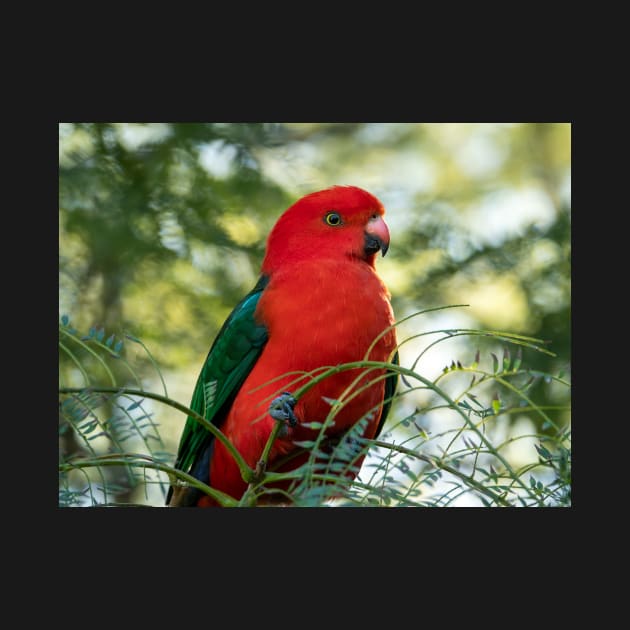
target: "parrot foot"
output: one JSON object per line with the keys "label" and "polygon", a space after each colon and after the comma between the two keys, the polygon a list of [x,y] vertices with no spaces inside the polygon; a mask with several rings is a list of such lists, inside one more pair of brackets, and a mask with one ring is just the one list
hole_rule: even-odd
{"label": "parrot foot", "polygon": [[269,413],[273,419],[279,422],[287,422],[290,427],[295,427],[298,422],[293,410],[297,402],[295,398],[288,392],[284,392],[270,403]]}

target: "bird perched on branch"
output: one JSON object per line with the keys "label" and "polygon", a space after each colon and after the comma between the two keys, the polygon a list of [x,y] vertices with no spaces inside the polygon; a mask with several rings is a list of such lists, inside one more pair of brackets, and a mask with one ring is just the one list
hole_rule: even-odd
{"label": "bird perched on branch", "polygon": [[[282,424],[265,462],[267,470],[292,470],[307,460],[307,450],[298,457],[290,457],[316,438],[319,430],[310,423],[324,423],[335,401],[343,401],[325,435],[333,439],[345,435],[361,418],[368,418],[361,437],[372,438],[378,435],[388,414],[398,375],[379,366],[349,368],[325,377],[296,399],[292,394],[327,367],[365,360],[398,363],[397,344],[389,292],[375,272],[376,253],[386,254],[391,236],[383,218],[384,208],[375,196],[354,186],[336,186],[304,196],[282,214],[269,235],[260,277],[254,288],[236,306],[216,336],[199,376],[190,407],[222,431],[252,471],[260,465],[260,458],[277,422]],[[238,500],[249,487],[230,449],[194,418],[189,417],[182,433],[175,468]],[[166,503],[172,507],[220,505],[216,499],[189,485],[172,483]]]}

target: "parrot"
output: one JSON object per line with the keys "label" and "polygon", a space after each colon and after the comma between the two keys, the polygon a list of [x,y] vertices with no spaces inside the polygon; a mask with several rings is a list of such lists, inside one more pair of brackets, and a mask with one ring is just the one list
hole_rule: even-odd
{"label": "parrot", "polygon": [[[326,430],[326,438],[340,439],[363,418],[367,418],[361,438],[373,439],[379,435],[389,412],[398,381],[398,371],[378,366],[341,370],[320,380],[296,400],[291,393],[326,368],[364,360],[399,365],[394,315],[389,291],[376,272],[375,259],[379,251],[384,257],[390,246],[390,231],[384,220],[385,208],[374,195],[356,186],[336,185],[303,196],[281,214],[268,235],[259,277],[253,289],[234,307],[213,341],[194,388],[190,408],[216,426],[236,448],[250,468],[255,470],[274,427],[279,421],[282,426],[268,453],[267,470],[292,471],[307,460],[308,448],[300,445],[313,443],[331,409],[331,403],[347,398]],[[248,487],[232,454],[219,439],[193,417],[188,416],[180,439],[174,467],[239,501]],[[219,502],[196,487],[172,480],[165,503],[170,507],[219,507]],[[342,473],[353,480],[356,469]],[[270,505],[274,503],[273,491],[268,496]],[[365,454],[355,463],[359,468]]]}

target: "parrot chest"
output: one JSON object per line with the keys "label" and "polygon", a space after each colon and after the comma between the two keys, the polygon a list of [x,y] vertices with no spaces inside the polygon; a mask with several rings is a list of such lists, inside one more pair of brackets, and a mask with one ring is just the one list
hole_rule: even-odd
{"label": "parrot chest", "polygon": [[[334,264],[320,262],[311,266],[304,264],[274,274],[259,301],[255,318],[267,328],[268,340],[258,360],[236,396],[225,423],[221,428],[251,466],[255,465],[275,423],[268,412],[270,402],[283,392],[293,392],[329,367],[362,360],[388,361],[396,346],[395,331],[389,328],[394,321],[387,290],[370,266],[358,263]],[[326,433],[334,434],[343,432],[367,414],[371,419],[364,436],[372,437],[379,422],[384,394],[383,369],[355,368],[336,373],[320,381],[300,397],[294,410],[299,424],[275,442],[270,460],[293,450],[295,441],[315,438],[317,431],[307,427],[310,422],[324,422],[331,410],[331,402],[337,400],[346,401],[334,416],[334,423]],[[220,467],[222,448],[217,446],[213,462],[215,467]],[[227,466],[238,476],[238,471],[225,456]]]}
{"label": "parrot chest", "polygon": [[[388,292],[372,268],[362,263],[320,263],[304,265],[272,280],[260,303],[260,315],[269,331],[269,340],[259,363],[265,366],[265,373],[276,377],[289,372],[324,372],[320,368],[363,360],[388,361],[397,344],[394,329],[387,330],[394,322]],[[296,407],[296,414],[305,422],[323,422],[330,411],[331,401],[343,399],[348,400],[335,416],[334,432],[343,431],[365,415],[372,413],[374,426],[378,423],[384,390],[383,369],[353,368],[327,377],[301,397]],[[274,383],[269,391],[294,391],[310,379],[293,374]],[[295,439],[310,439],[309,430],[298,427],[291,437]]]}
{"label": "parrot chest", "polygon": [[[257,315],[267,326],[269,333],[267,349],[286,365],[296,369],[313,369],[322,365],[330,365],[362,359],[372,343],[394,320],[387,290],[372,268],[368,264],[331,261],[321,261],[311,264],[306,263],[273,277],[260,302]],[[395,336],[393,332],[382,336],[375,344],[376,360],[385,360],[395,345]]]}

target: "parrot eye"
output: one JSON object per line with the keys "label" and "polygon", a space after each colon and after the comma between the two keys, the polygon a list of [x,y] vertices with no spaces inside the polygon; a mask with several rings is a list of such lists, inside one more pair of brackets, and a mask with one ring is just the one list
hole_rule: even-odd
{"label": "parrot eye", "polygon": [[335,212],[331,212],[326,215],[324,219],[327,225],[333,226],[337,226],[341,224],[342,222],[341,216],[337,213]]}

